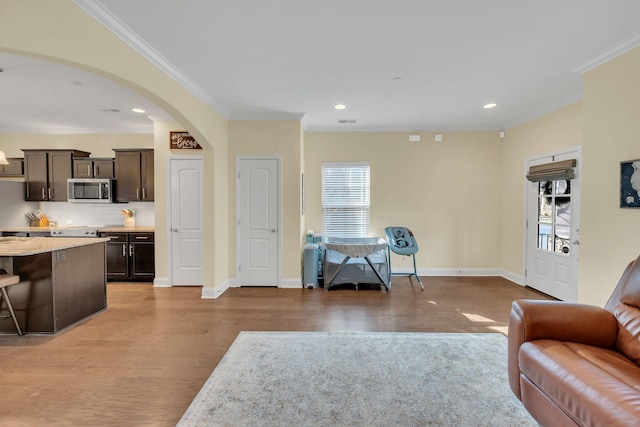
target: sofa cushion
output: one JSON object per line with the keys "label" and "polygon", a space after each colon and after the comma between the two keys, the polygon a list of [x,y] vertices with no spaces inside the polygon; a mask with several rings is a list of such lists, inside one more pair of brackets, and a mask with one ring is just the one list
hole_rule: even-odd
{"label": "sofa cushion", "polygon": [[622,353],[637,364],[640,364],[640,309],[626,304],[620,304],[615,308],[613,313],[618,322],[618,332],[616,346]]}
{"label": "sofa cushion", "polygon": [[556,405],[579,425],[640,425],[640,367],[616,351],[580,344],[550,340],[536,340],[522,344],[519,353],[519,364],[521,372]]}

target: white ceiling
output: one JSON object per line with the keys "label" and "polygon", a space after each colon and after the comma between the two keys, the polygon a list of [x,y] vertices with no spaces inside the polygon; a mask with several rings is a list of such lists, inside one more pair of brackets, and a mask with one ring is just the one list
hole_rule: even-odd
{"label": "white ceiling", "polygon": [[[78,5],[228,119],[269,119],[302,117],[307,130],[504,130],[581,98],[581,72],[640,44],[640,2],[629,0],[449,0],[320,0],[215,0],[73,0]],[[5,70],[0,76],[0,132],[7,133],[7,129],[37,131],[63,130],[124,132],[152,128],[150,119],[128,112],[133,104],[145,104],[153,117],[164,114],[144,99],[100,78],[55,64],[1,55],[0,64]],[[499,105],[490,111],[481,106],[492,101]],[[339,112],[332,107],[339,102],[348,106]],[[104,113],[101,109],[119,108],[121,113]],[[337,120],[357,120],[350,124],[339,124]]]}

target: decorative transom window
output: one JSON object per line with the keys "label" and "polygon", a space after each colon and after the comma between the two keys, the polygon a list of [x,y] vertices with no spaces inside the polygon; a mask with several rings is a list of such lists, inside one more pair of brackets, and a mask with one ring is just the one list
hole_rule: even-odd
{"label": "decorative transom window", "polygon": [[337,237],[368,237],[370,202],[370,167],[368,163],[322,163],[322,201],[323,235]]}

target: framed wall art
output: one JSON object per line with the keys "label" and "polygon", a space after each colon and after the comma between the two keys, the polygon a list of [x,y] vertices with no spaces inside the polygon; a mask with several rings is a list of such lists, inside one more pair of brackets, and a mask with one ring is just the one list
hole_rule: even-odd
{"label": "framed wall art", "polygon": [[640,159],[635,159],[637,160],[624,161],[620,163],[620,208],[640,208]]}
{"label": "framed wall art", "polygon": [[203,149],[191,134],[190,136],[189,132],[183,131],[170,131],[170,150],[193,149]]}

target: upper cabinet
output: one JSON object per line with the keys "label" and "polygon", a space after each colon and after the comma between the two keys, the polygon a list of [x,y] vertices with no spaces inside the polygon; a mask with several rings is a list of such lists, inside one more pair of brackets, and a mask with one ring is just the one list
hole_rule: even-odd
{"label": "upper cabinet", "polygon": [[73,159],[89,157],[90,153],[77,150],[31,150],[23,149],[24,155],[24,170],[26,185],[26,191],[25,200],[30,201],[67,201],[67,179],[73,177]]}
{"label": "upper cabinet", "polygon": [[110,158],[74,158],[73,163],[73,178],[115,178],[114,169],[114,159]]}
{"label": "upper cabinet", "polygon": [[115,173],[117,189],[116,194],[116,198],[118,202],[142,201],[154,201],[154,149],[114,149],[115,155]]}
{"label": "upper cabinet", "polygon": [[6,158],[9,164],[5,165],[0,165],[0,177],[22,177],[24,174],[24,162],[23,158]]}

